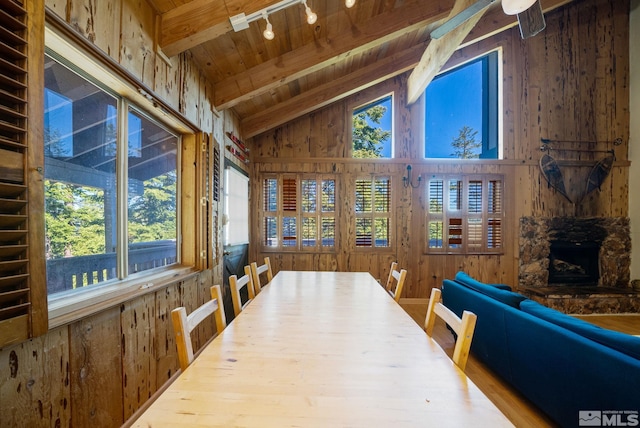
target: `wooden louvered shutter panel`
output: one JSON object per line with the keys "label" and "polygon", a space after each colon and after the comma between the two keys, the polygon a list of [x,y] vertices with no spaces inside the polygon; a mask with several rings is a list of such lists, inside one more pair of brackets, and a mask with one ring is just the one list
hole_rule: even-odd
{"label": "wooden louvered shutter panel", "polygon": [[44,6],[42,1],[27,0],[23,3],[10,0],[0,0],[0,273],[0,347],[44,333],[47,329],[46,280],[44,261],[43,173],[42,169],[43,161],[42,143],[43,133],[43,86]]}

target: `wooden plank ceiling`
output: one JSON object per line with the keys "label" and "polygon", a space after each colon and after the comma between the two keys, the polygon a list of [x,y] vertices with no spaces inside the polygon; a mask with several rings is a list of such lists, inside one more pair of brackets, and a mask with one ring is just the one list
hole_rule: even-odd
{"label": "wooden plank ceiling", "polygon": [[[424,85],[458,46],[471,43],[517,24],[517,19],[502,12],[499,0],[493,3],[475,26],[468,24],[455,36],[441,41],[436,50],[438,66],[424,67],[431,55],[427,49],[431,42],[429,34],[451,16],[473,2],[468,0],[357,0],[354,7],[347,9],[343,0],[307,0],[308,5],[319,17],[313,25],[307,25],[303,6],[297,4],[268,16],[276,36],[270,41],[263,38],[264,19],[250,23],[249,28],[238,32],[233,31],[229,18],[243,12],[247,15],[279,2],[274,0],[149,0],[160,16],[160,46],[164,54],[172,56],[188,51],[214,87],[215,106],[217,110],[232,108],[240,118],[245,139],[253,136],[394,76],[415,68],[422,60],[421,68],[429,68],[429,76],[415,77]],[[542,0],[543,9],[547,11],[572,0]]]}

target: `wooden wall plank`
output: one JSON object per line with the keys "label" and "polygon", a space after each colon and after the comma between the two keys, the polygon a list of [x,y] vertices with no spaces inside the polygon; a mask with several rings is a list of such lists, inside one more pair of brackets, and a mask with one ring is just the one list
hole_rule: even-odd
{"label": "wooden wall plank", "polygon": [[69,359],[69,335],[67,327],[60,327],[43,336],[0,350],[0,427],[56,427],[70,426],[71,414]]}
{"label": "wooden wall plank", "polygon": [[181,301],[180,288],[178,284],[174,284],[166,288],[155,293],[155,302],[156,306],[155,313],[155,344],[156,372],[157,386],[159,387],[170,378],[179,368],[176,351],[176,343],[171,320],[171,311],[181,305]]}
{"label": "wooden wall plank", "polygon": [[139,407],[151,397],[158,387],[156,380],[156,340],[155,323],[156,319],[155,312],[155,293],[151,293],[122,305],[121,312],[122,370],[124,413],[124,420],[128,419]]}
{"label": "wooden wall plank", "polygon": [[122,358],[121,323],[120,308],[112,308],[72,324],[69,328],[69,354],[71,397],[71,413],[74,426],[110,426],[123,423],[123,394]]}
{"label": "wooden wall plank", "polygon": [[154,47],[154,40],[156,20],[154,12],[147,2],[135,0],[121,0],[120,43],[118,62],[149,87],[154,87],[155,64],[156,58]]}
{"label": "wooden wall plank", "polygon": [[75,30],[93,43],[108,55],[117,60],[119,56],[120,36],[121,23],[120,19],[121,13],[121,2],[101,2],[86,0],[81,1],[69,1],[66,9],[69,15],[68,20]]}

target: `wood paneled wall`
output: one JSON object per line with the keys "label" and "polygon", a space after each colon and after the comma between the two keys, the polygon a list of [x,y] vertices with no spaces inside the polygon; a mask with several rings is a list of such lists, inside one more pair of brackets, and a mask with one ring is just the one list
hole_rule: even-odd
{"label": "wood paneled wall", "polygon": [[[20,344],[0,349],[0,427],[118,427],[148,400],[179,368],[169,312],[177,306],[185,306],[189,312],[210,299],[209,286],[222,283],[222,264],[201,272],[195,273],[116,306],[106,308],[92,315],[52,329],[48,333]],[[193,63],[188,52],[166,61],[154,52],[155,13],[145,1],[129,0],[96,1],[46,0],[47,7],[71,25],[78,33],[114,59],[205,133],[212,133],[214,142],[223,145],[226,130],[239,134],[239,119],[231,112],[212,112],[213,89]],[[193,336],[195,346],[199,347],[214,334],[213,326],[199,328]]]}
{"label": "wood paneled wall", "polygon": [[[524,216],[626,216],[628,208],[628,178],[629,100],[628,91],[629,3],[612,0],[582,0],[573,3],[546,15],[547,28],[536,37],[522,40],[517,27],[457,51],[446,66],[451,67],[495,49],[500,49],[502,56],[502,126],[504,159],[499,161],[428,161],[423,159],[424,123],[423,99],[408,108],[405,101],[407,75],[402,75],[252,139],[252,199],[260,195],[259,183],[262,174],[274,172],[320,173],[335,170],[339,175],[340,205],[337,253],[331,254],[289,253],[261,253],[255,244],[260,238],[258,216],[252,216],[252,234],[255,238],[249,258],[260,260],[269,254],[275,269],[367,270],[377,278],[386,278],[391,260],[397,260],[408,272],[403,298],[427,298],[432,288],[461,269],[484,281],[507,283],[517,287],[519,250],[518,241],[519,219]],[[416,190],[402,188],[402,178],[407,164],[412,164],[412,174],[458,173],[503,174],[505,178],[505,254],[484,256],[426,255],[423,250],[425,237],[424,214],[425,184]],[[354,180],[357,175],[384,172],[392,175],[395,211],[395,244],[390,251],[368,252],[354,250],[349,234],[354,224]],[[353,108],[390,92],[394,93],[395,158],[390,160],[358,161],[349,158],[351,116]],[[566,186],[576,198],[572,204],[547,185],[538,166],[542,138],[575,141],[571,143],[554,143],[553,157],[560,160]],[[578,202],[586,183],[586,177],[596,161],[605,155],[598,150],[615,149],[616,159],[613,170],[600,189]],[[623,145],[612,147],[611,141],[622,138]]]}

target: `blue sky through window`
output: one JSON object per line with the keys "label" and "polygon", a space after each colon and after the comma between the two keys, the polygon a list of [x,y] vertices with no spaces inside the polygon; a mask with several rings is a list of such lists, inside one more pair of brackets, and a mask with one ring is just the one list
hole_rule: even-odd
{"label": "blue sky through window", "polygon": [[451,143],[459,134],[461,127],[467,126],[478,132],[476,136],[476,141],[480,141],[482,137],[483,78],[482,61],[477,61],[437,77],[428,85],[426,92],[426,119],[425,123],[426,153],[426,158],[454,158]]}

